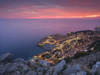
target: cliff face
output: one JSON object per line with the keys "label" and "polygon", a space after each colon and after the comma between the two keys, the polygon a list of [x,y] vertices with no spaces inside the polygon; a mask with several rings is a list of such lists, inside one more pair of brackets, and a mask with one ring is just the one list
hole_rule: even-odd
{"label": "cliff face", "polygon": [[8,53],[6,54],[1,55],[0,58],[1,62],[0,60],[0,75],[100,75],[100,53],[98,50],[98,52],[90,54],[90,55],[83,56],[78,58],[74,59],[68,63],[67,64],[66,60],[63,60],[58,63],[54,65],[44,65],[40,63],[36,63],[31,61],[25,61],[24,59],[20,58],[14,60],[11,58],[13,58],[11,54]]}
{"label": "cliff face", "polygon": [[30,62],[23,60],[25,59],[20,58],[15,60],[13,60],[13,58],[12,54],[8,53],[1,55],[0,58],[0,75],[36,75],[36,72],[32,70],[30,66],[27,64]]}

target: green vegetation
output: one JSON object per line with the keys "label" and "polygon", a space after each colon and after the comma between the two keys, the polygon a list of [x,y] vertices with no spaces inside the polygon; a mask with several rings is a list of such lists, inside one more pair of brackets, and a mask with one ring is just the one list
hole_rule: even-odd
{"label": "green vegetation", "polygon": [[67,63],[71,61],[71,58],[69,56],[63,59],[67,62],[65,63]]}
{"label": "green vegetation", "polygon": [[82,56],[88,55],[89,53],[90,52],[86,52],[82,51],[84,52],[77,52],[74,56],[74,58],[78,58]]}
{"label": "green vegetation", "polygon": [[95,51],[100,51],[100,40],[98,40],[94,42],[89,46],[88,50],[89,49],[93,48]]}
{"label": "green vegetation", "polygon": [[[84,52],[77,52],[75,55],[74,53],[74,58],[76,58],[90,54],[91,52],[100,51],[100,40],[98,40],[89,45],[88,51],[86,52],[82,51]],[[94,50],[91,50],[92,49]]]}

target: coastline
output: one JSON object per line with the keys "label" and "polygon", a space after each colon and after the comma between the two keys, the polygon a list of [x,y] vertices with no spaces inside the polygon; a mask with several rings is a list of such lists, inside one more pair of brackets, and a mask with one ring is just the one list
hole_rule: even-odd
{"label": "coastline", "polygon": [[[59,75],[70,75],[74,74],[79,75],[88,75],[86,74],[92,75],[96,74],[99,75],[100,73],[100,71],[97,69],[100,69],[100,32],[98,31],[84,30],[86,31],[80,31],[68,33],[64,36],[60,34],[54,34],[46,37],[40,40],[38,44],[40,47],[48,46],[46,47],[44,48],[49,48],[51,49],[48,51],[48,49],[44,52],[41,54],[37,55],[33,57],[29,60],[25,60],[22,58],[13,59],[13,55],[9,53],[4,54],[0,55],[0,75]],[[50,48],[51,46],[46,43],[52,44],[56,45],[55,46],[51,48]],[[73,47],[77,50],[71,51],[72,46]],[[67,52],[68,50],[67,54],[65,51],[66,51],[66,49],[68,49]],[[62,54],[62,55],[59,59],[60,54]],[[53,56],[53,58],[55,60],[51,60]],[[82,46],[82,50],[80,49]],[[79,47],[76,46],[80,45],[79,46]],[[74,55],[71,55],[72,53]],[[57,58],[57,61],[54,61],[56,60]],[[76,49],[78,48],[79,50]],[[68,55],[69,53],[70,55]],[[52,57],[50,57],[51,55]],[[74,43],[76,44],[73,44]],[[48,45],[45,45],[46,44]],[[62,46],[59,46],[60,45]],[[65,46],[67,47],[64,47]],[[52,54],[53,52],[53,55]],[[45,55],[46,54],[48,55]],[[96,67],[97,66],[99,67]]]}
{"label": "coastline", "polygon": [[[41,54],[39,54],[33,57],[34,58],[34,62],[35,62],[35,60],[39,59],[38,60],[45,60],[53,64],[55,59],[58,59],[56,61],[58,61],[58,62],[64,59],[65,57],[69,57],[72,58],[75,54],[77,54],[77,52],[80,52],[81,53],[81,52],[84,52],[84,53],[89,51],[93,51],[95,49],[91,48],[91,49],[88,49],[90,44],[91,45],[93,42],[95,42],[96,40],[100,40],[100,32],[99,31],[94,31],[94,30],[84,30],[85,31],[69,32],[69,33],[67,33],[66,35],[61,35],[61,34],[54,34],[43,38],[39,41],[38,46],[40,46],[42,48],[48,51],[45,52]],[[80,47],[77,48],[77,47],[74,49],[73,47],[72,49],[67,49],[70,50],[69,52],[66,53],[65,55],[65,52],[68,47],[63,48],[64,46],[70,45],[69,47],[72,47],[73,46],[74,47],[74,46],[77,46],[80,45]],[[58,53],[59,54],[58,57],[61,56],[61,58],[55,58],[55,55]],[[51,55],[52,56],[52,58],[51,57],[47,57],[50,56],[50,54],[52,54],[54,51],[56,54],[54,54],[54,56]],[[98,39],[94,39],[98,37]],[[74,41],[73,43],[70,42]],[[87,40],[88,42],[85,42]],[[47,58],[45,58],[45,55]],[[74,42],[75,44],[73,44]],[[81,45],[83,43],[83,45]],[[73,44],[72,46],[71,44]],[[52,47],[52,45],[54,46]],[[73,50],[72,52],[71,50]],[[46,56],[46,54],[48,55]],[[52,60],[52,58],[54,59]],[[57,62],[55,62],[56,64]],[[92,41],[91,38],[92,38]],[[75,43],[76,40],[76,43]],[[66,55],[69,54],[69,55]],[[82,42],[80,43],[80,42]],[[81,46],[83,46],[81,47]],[[43,57],[44,56],[44,58]],[[33,59],[32,60],[33,61]],[[83,41],[82,40],[83,40]],[[85,41],[84,40],[85,40]],[[66,44],[67,43],[67,44]],[[76,45],[75,44],[76,44]],[[71,51],[71,52],[70,51]],[[56,53],[57,52],[57,53]],[[62,56],[61,56],[62,55]],[[49,59],[50,59],[50,60]],[[38,61],[39,62],[39,61]]]}

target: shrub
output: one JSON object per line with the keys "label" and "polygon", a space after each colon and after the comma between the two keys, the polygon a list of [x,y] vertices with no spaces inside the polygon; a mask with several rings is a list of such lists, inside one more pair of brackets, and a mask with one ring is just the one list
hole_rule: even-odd
{"label": "shrub", "polygon": [[90,52],[86,52],[82,51],[84,52],[77,52],[74,56],[74,58],[78,58],[82,56],[88,55],[89,53]]}
{"label": "shrub", "polygon": [[66,62],[67,63],[71,61],[70,57],[68,56],[65,58],[64,59]]}

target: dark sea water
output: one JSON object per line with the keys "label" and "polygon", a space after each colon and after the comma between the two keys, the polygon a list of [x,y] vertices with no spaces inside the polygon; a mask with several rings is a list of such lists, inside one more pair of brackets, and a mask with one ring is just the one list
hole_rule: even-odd
{"label": "dark sea water", "polygon": [[39,54],[45,51],[45,50],[42,49],[36,46],[39,40],[44,37],[48,35],[55,34],[55,33],[59,33],[64,35],[68,32],[84,30],[93,30],[96,26],[100,26],[100,19],[0,19],[0,54],[2,54],[8,52],[12,53],[16,59],[18,57],[24,57],[22,58],[28,59],[33,56],[37,54]]}

